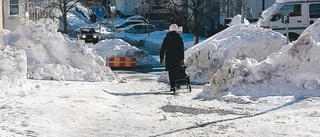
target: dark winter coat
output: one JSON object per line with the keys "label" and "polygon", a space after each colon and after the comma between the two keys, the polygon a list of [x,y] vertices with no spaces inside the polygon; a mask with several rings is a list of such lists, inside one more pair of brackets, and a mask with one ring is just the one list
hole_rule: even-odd
{"label": "dark winter coat", "polygon": [[180,60],[181,62],[184,58],[184,48],[183,39],[178,32],[174,31],[170,31],[166,36],[163,41],[160,51],[160,60],[166,59],[165,60],[165,66],[167,71],[169,71],[175,69],[180,65]]}

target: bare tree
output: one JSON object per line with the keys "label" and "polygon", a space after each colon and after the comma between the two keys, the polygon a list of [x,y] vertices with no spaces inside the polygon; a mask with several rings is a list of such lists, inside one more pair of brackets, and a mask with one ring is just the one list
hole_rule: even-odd
{"label": "bare tree", "polygon": [[[56,11],[55,9],[61,13],[59,14],[57,14],[59,15],[53,18],[58,18],[63,24],[63,33],[66,34],[67,32],[68,22],[67,17],[67,13],[78,3],[82,1],[80,0],[52,0],[47,2],[49,3],[45,5],[47,6],[45,7],[46,11]],[[50,16],[52,16],[53,12]]]}
{"label": "bare tree", "polygon": [[203,22],[204,22],[211,19],[214,13],[219,13],[220,11],[220,7],[225,4],[227,4],[227,1],[221,0],[149,0],[149,3],[153,5],[152,7],[157,9],[152,9],[153,12],[159,12],[159,14],[164,13],[170,13],[168,14],[164,14],[169,18],[170,22],[179,22],[178,24],[180,25],[187,26],[190,30],[194,36],[194,44],[197,44],[199,41],[199,32]]}
{"label": "bare tree", "polygon": [[188,27],[190,27],[193,33],[194,37],[194,44],[197,44],[199,41],[199,31],[201,24],[201,22],[204,22],[204,20],[208,19],[211,17],[212,13],[216,13],[219,12],[220,8],[220,2],[214,2],[211,0],[183,0],[183,7],[184,7],[188,10],[186,11],[191,11],[190,14],[183,14],[188,16],[183,16],[187,19],[187,23]]}
{"label": "bare tree", "polygon": [[[42,2],[31,0],[26,0],[26,3],[28,3],[26,7],[27,8],[29,11],[30,14],[37,15],[33,17],[33,20],[37,20],[40,18],[55,18],[60,20],[63,24],[63,31],[62,33],[66,34],[68,29],[68,22],[67,15],[70,10],[75,7],[76,4],[80,3],[86,7],[98,6],[103,5],[101,6],[106,6],[107,2],[107,0],[47,0],[46,2]],[[32,8],[34,9],[28,9],[28,8],[30,8],[29,4],[38,7]],[[58,13],[56,14],[53,12],[57,11]],[[49,13],[44,15],[43,13]],[[42,4],[39,3],[44,3]]]}
{"label": "bare tree", "polygon": [[63,33],[66,34],[67,32],[67,27],[68,23],[67,18],[67,13],[73,8],[75,4],[79,2],[78,0],[77,1],[73,0],[58,0],[58,2],[53,4],[56,6],[54,7],[57,7],[60,11],[62,13],[62,17],[61,19],[63,23]]}

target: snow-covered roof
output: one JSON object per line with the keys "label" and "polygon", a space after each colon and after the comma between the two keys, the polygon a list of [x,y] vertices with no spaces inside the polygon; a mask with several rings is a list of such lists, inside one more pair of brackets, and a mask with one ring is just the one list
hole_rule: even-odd
{"label": "snow-covered roof", "polygon": [[306,2],[319,2],[319,0],[276,0],[276,3],[286,3],[299,2],[303,3]]}

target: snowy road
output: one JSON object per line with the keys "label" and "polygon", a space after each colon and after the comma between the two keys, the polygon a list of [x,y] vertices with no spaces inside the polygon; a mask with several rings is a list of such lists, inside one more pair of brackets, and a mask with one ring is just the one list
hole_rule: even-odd
{"label": "snowy road", "polygon": [[[132,45],[142,40],[146,43],[141,47],[146,51],[157,54],[166,32],[155,32],[149,36],[136,34],[110,34],[111,39],[101,40],[97,45],[90,44],[84,45],[83,41],[72,41],[57,31],[58,24],[46,19],[44,24],[30,21],[20,26],[14,31],[2,29],[0,35],[1,42],[0,58],[2,62],[0,66],[1,77],[0,96],[0,137],[137,137],[146,136],[159,137],[249,137],[320,137],[320,75],[319,71],[320,35],[319,20],[309,27],[298,40],[287,45],[284,36],[271,30],[249,25],[240,24],[231,26],[211,37],[202,39],[200,44],[194,45],[192,34],[182,34],[186,49],[185,60],[190,72],[194,73],[195,80],[206,81],[210,79],[209,90],[203,90],[203,86],[193,84],[191,93],[184,89],[180,90],[177,95],[172,95],[167,84],[156,82],[164,67],[144,68],[137,68],[133,70],[117,70],[120,81],[115,83],[99,82],[76,82],[77,80],[88,81],[111,81],[116,78],[111,71],[105,67],[104,60],[108,57],[138,57],[139,65],[159,64],[159,58],[155,54],[153,58]],[[68,14],[69,26],[76,28],[86,25],[97,27],[97,24],[83,24],[83,18],[79,18],[73,14]],[[31,80],[26,77],[37,79],[43,80]],[[214,100],[202,100],[210,98]]]}
{"label": "snowy road", "polygon": [[0,105],[0,111],[1,118],[0,123],[0,136],[8,136],[55,137],[59,136],[70,137],[94,137],[135,136],[246,136],[315,136],[320,134],[319,125],[320,114],[318,110],[320,103],[320,98],[316,97],[303,99],[298,99],[288,96],[279,96],[259,98],[240,97],[228,96],[220,99],[209,101],[204,101],[194,98],[202,91],[201,86],[192,85],[193,90],[190,94],[186,89],[179,90],[177,95],[173,95],[169,92],[167,92],[169,88],[167,84],[157,82],[158,75],[128,71],[118,74],[123,79],[121,83],[108,83],[41,81],[30,80],[30,84],[34,86],[33,93],[24,97],[13,99],[6,103]]}

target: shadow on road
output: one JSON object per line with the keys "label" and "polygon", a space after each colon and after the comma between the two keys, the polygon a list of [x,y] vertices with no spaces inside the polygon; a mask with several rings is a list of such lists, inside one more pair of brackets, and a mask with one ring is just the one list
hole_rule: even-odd
{"label": "shadow on road", "polygon": [[255,114],[243,116],[237,117],[235,118],[225,119],[214,121],[208,122],[201,124],[196,125],[184,128],[182,128],[172,131],[170,131],[163,133],[151,136],[149,137],[156,137],[163,136],[171,134],[178,132],[183,131],[194,129],[208,126],[209,125],[225,122],[232,121],[240,119],[250,118],[262,115],[273,111],[278,110],[285,107],[292,105],[301,101],[306,98],[293,98],[295,99],[282,105],[265,111]]}
{"label": "shadow on road", "polygon": [[165,71],[165,68],[162,66],[137,66],[139,67],[126,68],[124,67],[112,68],[113,71],[119,72],[122,73],[120,72],[129,73],[145,73],[160,72]]}
{"label": "shadow on road", "polygon": [[102,90],[105,92],[112,95],[117,96],[135,96],[150,95],[173,95],[173,92],[166,91],[150,92],[139,92],[123,93],[117,93],[109,92],[105,90]]}

